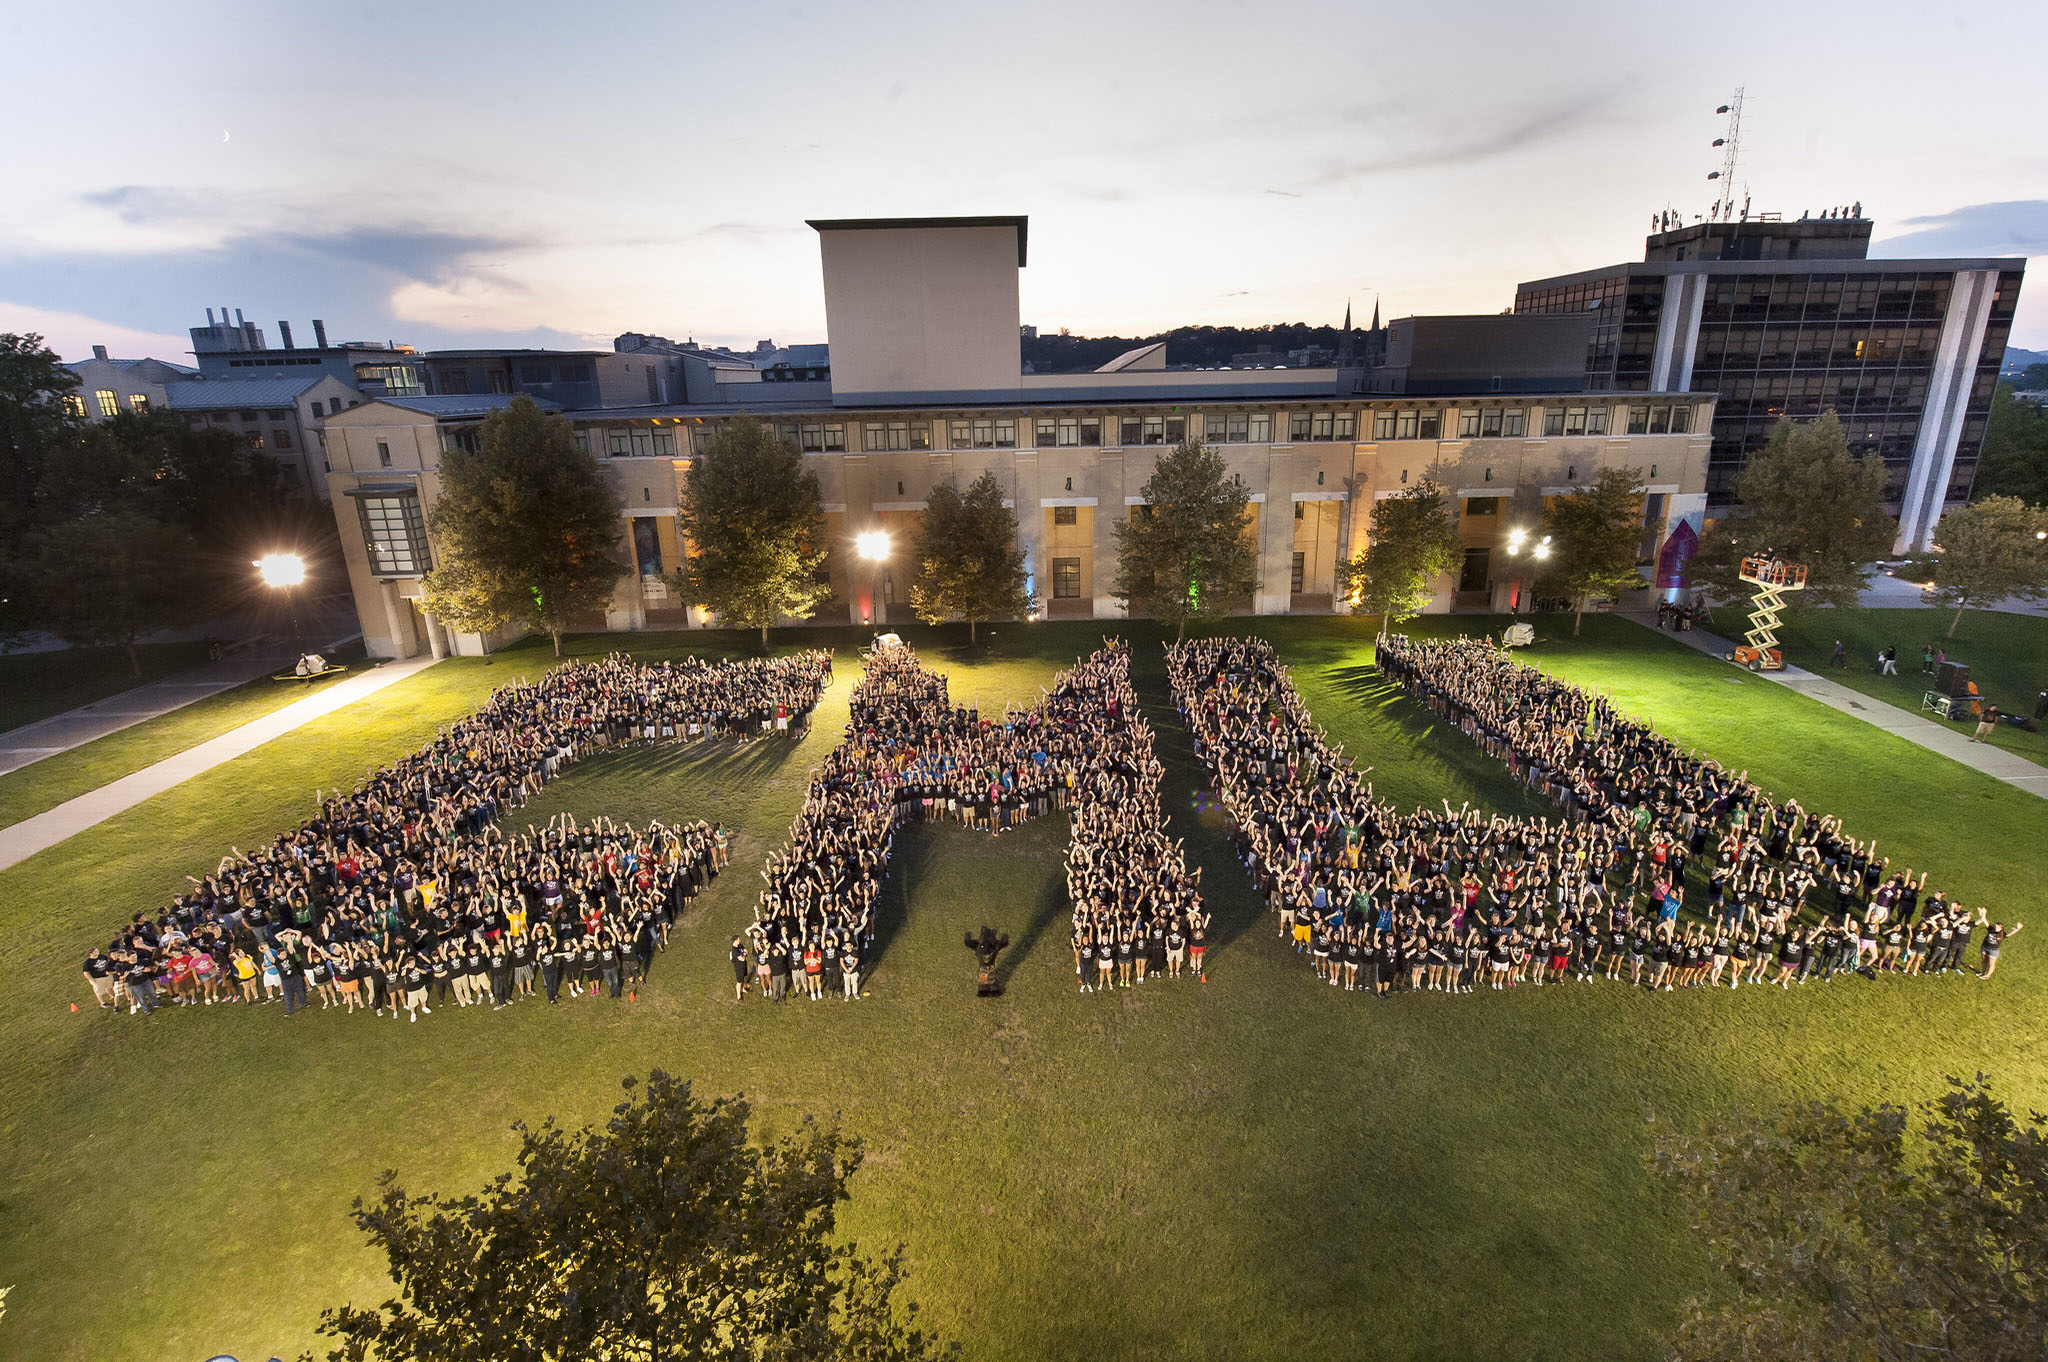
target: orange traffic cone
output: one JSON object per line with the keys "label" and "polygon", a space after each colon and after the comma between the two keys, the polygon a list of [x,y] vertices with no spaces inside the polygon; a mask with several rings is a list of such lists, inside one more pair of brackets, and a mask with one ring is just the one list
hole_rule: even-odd
{"label": "orange traffic cone", "polygon": [[637,1001],[637,994],[635,990],[629,990],[628,997],[629,1002]]}
{"label": "orange traffic cone", "polygon": [[78,1005],[74,1002],[69,1005],[71,1013],[75,1013],[79,1011]]}

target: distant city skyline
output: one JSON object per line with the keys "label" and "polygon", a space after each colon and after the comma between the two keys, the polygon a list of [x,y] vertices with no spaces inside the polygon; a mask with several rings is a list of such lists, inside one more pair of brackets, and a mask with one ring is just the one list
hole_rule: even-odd
{"label": "distant city skyline", "polygon": [[[1348,298],[1355,315],[1503,311],[1519,281],[1636,259],[1654,212],[1670,206],[1689,220],[1714,198],[1716,105],[1747,86],[1742,169],[1754,211],[1796,216],[1858,201],[1877,227],[1873,256],[2048,256],[2048,158],[2032,93],[2044,27],[2037,5],[1988,4],[1952,14],[1903,4],[1726,6],[1700,13],[1604,2],[1571,7],[1319,5],[1036,6],[1027,12],[947,6],[705,8],[644,4],[585,6],[570,25],[542,6],[211,7],[199,13],[118,3],[15,11],[5,22],[8,79],[27,131],[0,149],[0,330],[41,331],[67,359],[109,350],[183,360],[207,307],[238,308],[276,340],[281,317],[307,342],[316,315],[336,340],[601,347],[627,329],[736,346],[826,339],[813,217],[1023,213],[1032,219],[1021,315],[1043,332],[1148,335],[1186,324],[1339,323]],[[2048,349],[2048,276],[2025,289],[2012,343]]]}

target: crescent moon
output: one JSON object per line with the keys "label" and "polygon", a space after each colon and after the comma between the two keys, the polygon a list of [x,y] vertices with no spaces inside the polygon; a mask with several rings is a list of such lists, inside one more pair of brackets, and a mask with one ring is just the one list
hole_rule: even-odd
{"label": "crescent moon", "polygon": [[227,130],[223,130],[222,141],[225,145],[230,139],[230,135]]}

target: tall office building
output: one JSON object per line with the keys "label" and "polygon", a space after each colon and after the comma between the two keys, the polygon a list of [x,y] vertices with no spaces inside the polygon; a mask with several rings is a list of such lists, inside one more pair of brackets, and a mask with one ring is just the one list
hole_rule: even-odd
{"label": "tall office building", "polygon": [[2024,258],[1871,260],[1867,256],[1872,223],[1857,215],[1788,221],[1766,218],[1700,223],[1651,234],[1642,261],[1524,283],[1516,289],[1516,313],[1590,313],[1595,319],[1587,351],[1587,388],[1717,393],[1707,485],[1711,505],[1726,506],[1742,466],[1779,420],[1837,412],[1854,453],[1881,455],[1890,470],[1889,492],[1899,515],[1898,551],[1926,549],[1945,506],[1968,498],[1996,379],[2021,287]]}

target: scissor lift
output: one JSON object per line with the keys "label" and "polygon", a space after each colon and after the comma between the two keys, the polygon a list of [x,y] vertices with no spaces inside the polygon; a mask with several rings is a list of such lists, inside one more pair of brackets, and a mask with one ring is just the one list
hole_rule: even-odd
{"label": "scissor lift", "polygon": [[1757,672],[1783,669],[1784,663],[1776,634],[1786,593],[1805,589],[1808,572],[1806,565],[1788,564],[1774,557],[1754,557],[1741,560],[1739,579],[1756,587],[1751,614],[1751,627],[1744,633],[1745,642],[1730,655],[1731,662]]}

